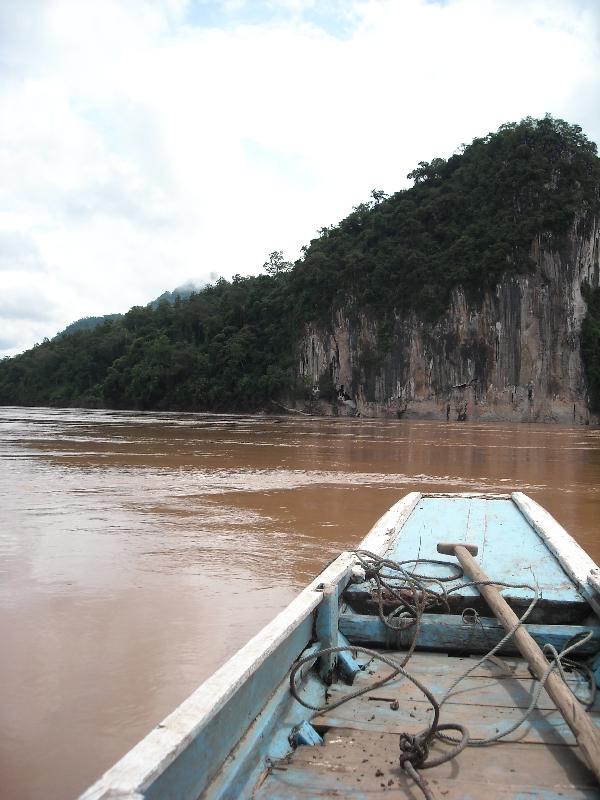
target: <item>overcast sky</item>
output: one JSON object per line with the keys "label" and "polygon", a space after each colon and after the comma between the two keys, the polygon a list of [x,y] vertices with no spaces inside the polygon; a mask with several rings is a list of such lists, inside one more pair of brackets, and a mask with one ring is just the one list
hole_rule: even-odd
{"label": "overcast sky", "polygon": [[17,353],[80,317],[125,311],[187,281],[209,275],[256,274],[273,249],[294,260],[320,227],[337,222],[378,187],[390,193],[408,185],[406,174],[421,160],[450,155],[457,147],[508,122],[549,113],[581,125],[589,137],[600,142],[600,0],[183,0],[0,0],[0,355]]}

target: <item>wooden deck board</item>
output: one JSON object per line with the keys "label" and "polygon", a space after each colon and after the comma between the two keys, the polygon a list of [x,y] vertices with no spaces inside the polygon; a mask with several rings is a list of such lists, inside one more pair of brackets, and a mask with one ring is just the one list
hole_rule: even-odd
{"label": "wooden deck board", "polygon": [[[469,542],[479,546],[478,559],[483,569],[492,577],[496,576],[507,582],[538,584],[543,603],[551,602],[555,613],[561,608],[555,604],[563,604],[566,609],[575,605],[585,609],[587,604],[554,555],[549,550],[529,522],[514,503],[506,500],[475,497],[427,497],[419,498],[412,514],[408,517],[399,534],[391,543],[386,555],[393,560],[402,560],[415,555],[423,559],[440,559],[436,547],[440,541]],[[532,597],[529,589],[505,589],[504,596],[519,601],[527,601]],[[430,575],[448,575],[448,568],[424,563],[415,570]],[[477,599],[479,594],[476,588],[469,587],[459,591],[458,595],[467,598]],[[357,595],[368,590],[369,583],[353,587],[352,591]],[[448,589],[459,581],[447,584]]]}
{"label": "wooden deck board", "polygon": [[[489,670],[482,665],[459,684],[448,699],[447,704],[490,706],[512,709],[527,709],[531,701],[536,685],[524,662],[513,658],[513,666],[520,662],[516,677],[502,672],[500,668],[494,665]],[[407,669],[426,684],[436,698],[441,698],[458,676],[467,672],[476,662],[472,659],[453,659],[440,654],[431,654],[434,658],[411,659]],[[388,698],[397,699],[401,707],[415,702],[429,704],[422,692],[410,681],[401,675],[381,688],[368,693],[369,707],[374,707],[379,703],[373,698]],[[386,664],[377,665],[373,663],[370,669],[358,674],[351,690],[343,684],[337,683],[329,689],[330,702],[334,702],[349,692],[378,681],[391,671]],[[568,674],[568,684],[583,698],[587,698],[589,693],[587,681],[580,673],[572,672]],[[555,710],[556,706],[543,688],[536,706],[542,710]],[[350,708],[364,704],[364,698],[359,698],[347,704]],[[399,652],[396,657],[399,661],[403,654]]]}
{"label": "wooden deck board", "polygon": [[[256,794],[256,800],[288,800],[325,797],[375,798],[388,797],[422,798],[419,789],[398,769],[398,734],[404,731],[416,734],[432,718],[431,706],[412,684],[405,679],[374,690],[330,712],[315,717],[313,723],[324,735],[325,745],[321,747],[301,747],[287,759],[278,763]],[[484,748],[468,748],[453,761],[423,773],[443,800],[456,800],[460,798],[512,800],[531,798],[554,800],[559,797],[600,799],[600,791],[592,774],[581,760],[569,730],[545,693],[541,700],[542,709],[533,713],[531,719],[509,738],[514,740]],[[504,662],[516,675],[508,678],[501,665],[483,665],[464,683],[471,691],[468,700],[463,694],[443,707],[442,721],[463,722],[475,737],[491,735],[522,715],[534,683],[522,659],[512,658]],[[464,673],[474,662],[469,658],[450,658],[440,653],[418,653],[411,660],[408,668],[439,696],[457,675]],[[357,676],[353,689],[377,679],[387,668],[370,665],[370,671]],[[337,684],[331,688],[331,702],[351,688]],[[399,708],[395,711],[391,706],[392,699],[399,699]],[[600,723],[598,704],[593,714]],[[578,678],[571,676],[570,682],[579,682]],[[445,746],[436,742],[435,750]]]}
{"label": "wooden deck board", "polygon": [[[417,651],[411,657],[408,669],[416,674],[446,676],[449,671],[455,674],[466,672],[481,657],[465,655],[460,656],[443,653]],[[485,661],[471,673],[472,677],[508,677],[505,670],[510,670],[512,678],[521,678],[529,681],[532,677],[527,664],[520,656],[504,656],[494,661]],[[385,650],[385,654],[399,661],[406,655],[406,651]],[[580,678],[574,677],[572,673],[567,673],[568,682],[580,682]],[[360,664],[364,664],[367,658],[358,658]]]}
{"label": "wooden deck board", "polygon": [[[324,747],[300,747],[290,759],[278,764],[255,796],[257,800],[287,800],[336,796],[358,798],[401,797],[422,800],[422,794],[398,767],[398,737],[388,734],[373,734],[347,729],[340,729],[327,733]],[[554,800],[559,797],[595,799],[600,798],[600,792],[590,771],[581,763],[574,748],[562,746],[538,747],[534,745],[497,745],[493,750],[467,749],[459,758],[435,768],[423,771],[423,775],[440,798],[456,800],[460,798],[514,800],[518,798],[545,798]],[[514,766],[519,763],[528,765],[525,774]]]}
{"label": "wooden deck board", "polygon": [[[461,615],[425,613],[422,618],[421,625],[417,635],[417,648],[447,653],[483,654],[488,652],[506,637],[506,629],[493,616],[480,617],[477,624],[466,624]],[[413,626],[398,630],[393,630],[385,625],[378,616],[371,614],[360,614],[345,610],[339,616],[339,628],[349,641],[355,644],[373,645],[393,649],[408,649],[415,636],[415,630]],[[600,627],[595,620],[593,625],[534,624],[526,623],[524,627],[540,647],[550,643],[560,652],[580,635],[591,633],[591,637],[579,646],[579,654],[593,655],[600,649]],[[503,655],[518,655],[518,649],[512,636],[502,646],[498,652]]]}

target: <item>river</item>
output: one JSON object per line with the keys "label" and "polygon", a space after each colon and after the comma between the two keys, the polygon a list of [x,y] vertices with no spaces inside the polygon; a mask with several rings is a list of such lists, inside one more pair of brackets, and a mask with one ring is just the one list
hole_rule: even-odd
{"label": "river", "polygon": [[73,410],[0,408],[0,728],[0,796],[12,800],[52,800],[76,795],[165,716],[220,664],[272,618],[319,569],[341,550],[352,548],[392,503],[411,490],[524,491],[543,504],[596,559],[600,561],[600,431],[596,428],[343,419],[253,417]]}

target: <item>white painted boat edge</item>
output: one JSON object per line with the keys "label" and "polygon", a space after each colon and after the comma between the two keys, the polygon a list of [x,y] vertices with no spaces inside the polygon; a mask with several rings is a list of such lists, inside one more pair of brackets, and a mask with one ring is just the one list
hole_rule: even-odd
{"label": "white painted boat edge", "polygon": [[[97,800],[110,797],[134,797],[165,771],[240,687],[260,666],[271,653],[315,610],[323,597],[318,587],[329,584],[338,584],[349,577],[356,560],[351,552],[343,552],[301,592],[292,602],[235,654],[162,722],[127,753],[81,796],[79,800]],[[406,495],[386,512],[375,524],[359,547],[383,554],[420,499],[421,493],[413,492]]]}
{"label": "white painted boat edge", "polygon": [[423,496],[421,492],[411,492],[406,495],[389,509],[376,523],[359,545],[357,549],[367,550],[380,555],[384,555],[414,509]]}
{"label": "white painted boat edge", "polygon": [[596,563],[564,528],[540,505],[527,495],[521,492],[513,492],[511,496],[513,501],[527,520],[558,560],[565,572],[575,583],[580,592],[589,603],[593,610],[600,616],[600,598],[596,596],[595,585],[598,575],[598,568]]}
{"label": "white painted boat edge", "polygon": [[491,499],[511,499],[511,494],[507,493],[483,492],[428,492],[423,495],[424,497],[431,498],[449,498],[454,499],[458,498]]}
{"label": "white painted boat edge", "polygon": [[351,553],[343,552],[281,612],[197,689],[161,723],[127,753],[81,796],[81,800],[92,800],[140,792],[165,770],[211,720],[233,694],[260,666],[265,660],[320,603],[323,593],[316,588],[322,584],[337,583],[349,574],[354,560]]}

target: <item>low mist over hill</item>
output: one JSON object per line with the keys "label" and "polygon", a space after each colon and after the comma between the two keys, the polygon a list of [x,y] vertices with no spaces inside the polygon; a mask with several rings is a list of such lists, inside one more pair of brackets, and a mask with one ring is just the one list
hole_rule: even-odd
{"label": "low mist over hill", "polygon": [[[190,280],[171,291],[166,291],[147,305],[156,309],[161,302],[175,303],[178,300],[188,299],[195,292],[197,292],[209,284],[218,280],[220,276],[216,272],[211,272],[207,278],[203,279]],[[78,331],[86,330],[90,331],[102,324],[106,322],[112,322],[122,319],[124,315],[115,313],[98,316],[83,317],[71,323],[64,329],[57,334],[55,338],[59,338],[65,336],[70,335]]]}

